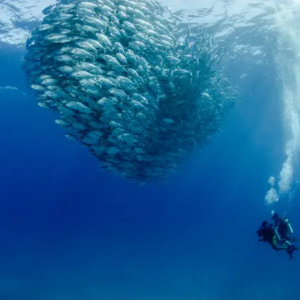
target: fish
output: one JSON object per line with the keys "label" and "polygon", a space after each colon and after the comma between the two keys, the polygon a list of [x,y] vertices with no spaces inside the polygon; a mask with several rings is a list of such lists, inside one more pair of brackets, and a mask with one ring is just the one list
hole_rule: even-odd
{"label": "fish", "polygon": [[100,74],[105,72],[98,66],[94,64],[88,62],[82,61],[78,63],[77,62],[76,67],[77,69],[87,71],[93,74],[95,73]]}
{"label": "fish", "polygon": [[78,79],[87,79],[94,78],[94,75],[86,71],[76,71],[70,74],[70,75],[75,78]]}
{"label": "fish", "polygon": [[83,17],[83,22],[95,27],[96,29],[97,27],[99,32],[99,28],[101,30],[105,30],[108,26],[108,24],[104,21],[97,19],[99,18],[93,17],[85,17],[84,19]]}
{"label": "fish", "polygon": [[132,145],[136,143],[137,141],[135,139],[134,135],[130,133],[123,133],[125,134],[121,134],[120,137],[119,135],[117,139],[130,145]]}
{"label": "fish", "polygon": [[118,12],[117,10],[117,17],[122,20],[127,19],[129,19],[128,15],[123,11],[119,10]]}
{"label": "fish", "polygon": [[118,82],[121,88],[122,89],[126,90],[127,89],[131,90],[132,89],[136,89],[135,85],[129,78],[122,76],[118,76],[117,78],[117,82]]}
{"label": "fish", "polygon": [[75,71],[74,70],[72,67],[71,67],[67,65],[61,65],[63,66],[58,66],[57,69],[58,70],[63,73],[69,74]]}
{"label": "fish", "polygon": [[73,62],[73,58],[69,55],[57,55],[53,57],[53,59],[59,62],[67,63],[68,62]]}
{"label": "fish", "polygon": [[111,27],[110,26],[108,30],[109,32],[111,37],[113,37],[115,39],[120,39],[121,37],[121,35],[120,30],[119,30],[116,28],[112,26]]}
{"label": "fish", "polygon": [[141,102],[134,100],[133,99],[130,103],[133,107],[138,108],[144,108],[144,106]]}
{"label": "fish", "polygon": [[71,101],[67,103],[66,106],[71,109],[81,111],[79,112],[88,113],[92,113],[93,111],[88,107],[79,102],[73,101]]}
{"label": "fish", "polygon": [[117,104],[118,102],[118,100],[116,98],[112,97],[104,97],[97,101],[98,104],[103,106],[110,107],[111,107]]}
{"label": "fish", "polygon": [[170,55],[165,57],[169,60],[169,62],[173,64],[173,65],[178,64],[182,61],[181,60],[173,56]]}
{"label": "fish", "polygon": [[61,126],[66,128],[70,127],[70,124],[67,122],[60,119],[56,119],[58,120],[55,120],[55,123]]}
{"label": "fish", "polygon": [[79,26],[79,29],[87,33],[94,33],[99,32],[99,28],[97,27],[96,27],[89,25],[83,25]]}
{"label": "fish", "polygon": [[53,85],[57,83],[58,81],[57,79],[51,78],[47,78],[43,80],[42,79],[41,85],[47,85],[45,86],[52,85]]}
{"label": "fish", "polygon": [[110,55],[103,55],[103,59],[111,66],[115,69],[119,69],[124,67],[119,63],[117,59]]}
{"label": "fish", "polygon": [[94,59],[94,56],[90,53],[87,51],[83,49],[77,48],[73,48],[71,51],[72,54],[80,57],[86,58],[90,58]]}
{"label": "fish", "polygon": [[136,17],[142,20],[147,20],[147,18],[145,14],[141,11],[138,9],[134,9],[134,13],[135,17]]}
{"label": "fish", "polygon": [[149,71],[149,65],[147,61],[142,57],[140,57],[139,60],[140,66],[141,64],[142,70],[145,74],[146,73]]}
{"label": "fish", "polygon": [[118,98],[124,99],[128,97],[128,96],[123,90],[115,88],[111,88],[110,90],[109,88],[109,92],[113,95]]}
{"label": "fish", "polygon": [[144,43],[149,42],[149,37],[148,37],[143,34],[144,33],[138,32],[132,36],[132,39],[136,41],[142,42]]}
{"label": "fish", "polygon": [[115,42],[114,45],[114,49],[119,53],[120,53],[125,56],[125,52],[124,48],[120,42]]}
{"label": "fish", "polygon": [[109,16],[113,14],[113,9],[110,7],[106,5],[102,5],[101,8],[101,12],[105,15],[109,15]]}
{"label": "fish", "polygon": [[144,85],[145,83],[144,79],[140,76],[136,70],[129,68],[127,70],[129,76],[130,74],[131,78],[132,79],[140,86]]}
{"label": "fish", "polygon": [[98,8],[98,5],[91,2],[87,2],[81,1],[83,2],[78,2],[78,7],[88,8],[89,9],[93,9]]}
{"label": "fish", "polygon": [[70,140],[73,141],[78,141],[78,140],[75,135],[69,133],[69,134],[64,135]]}
{"label": "fish", "polygon": [[51,42],[55,42],[53,43],[57,42],[59,43],[62,39],[66,39],[67,37],[67,36],[63,34],[59,34],[51,33],[50,34],[45,36],[44,38],[45,40]]}
{"label": "fish", "polygon": [[41,24],[38,28],[37,26],[37,30],[40,32],[48,31],[53,30],[54,26],[55,25],[47,24]]}
{"label": "fish", "polygon": [[121,53],[117,53],[116,55],[119,62],[124,65],[127,65],[127,60],[125,56]]}
{"label": "fish", "polygon": [[129,42],[129,47],[134,50],[139,51],[145,50],[146,49],[146,45],[143,43],[139,41],[135,41],[133,42]]}
{"label": "fish", "polygon": [[45,90],[44,95],[48,97],[46,98],[54,99],[55,99],[55,100],[60,98],[61,94],[60,96],[60,93],[57,93],[50,90],[47,91],[46,92]]}
{"label": "fish", "polygon": [[137,64],[137,58],[135,54],[132,50],[128,49],[125,55],[125,56],[127,60],[130,64],[135,65]]}
{"label": "fish", "polygon": [[137,27],[143,31],[148,30],[154,30],[154,26],[148,22],[142,19],[136,18],[135,20],[138,25],[139,25],[141,26]]}
{"label": "fish", "polygon": [[137,31],[137,30],[133,24],[128,21],[124,21],[122,25],[124,29],[125,29],[133,33],[136,33]]}
{"label": "fish", "polygon": [[97,16],[95,10],[91,9],[87,7],[78,6],[76,9],[77,15],[80,16],[84,17],[88,16],[95,17]]}
{"label": "fish", "polygon": [[84,87],[95,87],[96,83],[97,84],[96,80],[92,79],[88,79],[84,78],[86,79],[81,79],[79,82],[80,85]]}
{"label": "fish", "polygon": [[119,20],[115,15],[111,15],[110,18],[110,22],[115,25],[118,26],[120,25],[120,21]]}
{"label": "fish", "polygon": [[33,89],[36,91],[44,91],[47,89],[41,85],[36,84],[32,84],[31,87]]}
{"label": "fish", "polygon": [[111,127],[116,128],[122,128],[122,125],[114,121],[110,121],[109,124]]}
{"label": "fish", "polygon": [[113,10],[115,10],[117,8],[115,4],[112,2],[114,1],[106,0],[105,1],[104,3],[107,4],[105,5],[111,8]]}
{"label": "fish", "polygon": [[48,6],[44,9],[43,9],[42,13],[45,15],[48,15],[53,12],[56,6],[54,5],[50,5]]}
{"label": "fish", "polygon": [[78,47],[82,48],[87,51],[97,51],[97,50],[93,45],[86,41],[78,41],[74,43],[77,45],[75,46],[80,46]]}
{"label": "fish", "polygon": [[106,47],[110,47],[108,48],[112,47],[112,44],[109,38],[103,34],[101,33],[96,33],[96,36],[102,45]]}
{"label": "fish", "polygon": [[139,112],[140,113],[137,113],[136,117],[141,120],[146,120],[147,119],[145,115],[143,113]]}
{"label": "fish", "polygon": [[115,86],[115,85],[110,79],[100,75],[99,75],[97,76],[96,77],[97,83],[101,85],[101,86],[106,88],[108,89]]}
{"label": "fish", "polygon": [[95,49],[100,50],[105,50],[105,47],[101,45],[98,41],[91,39],[86,39],[86,43],[87,43],[95,48]]}
{"label": "fish", "polygon": [[74,4],[61,4],[60,6],[56,6],[56,10],[59,12],[69,12],[74,9],[75,9],[76,5]]}

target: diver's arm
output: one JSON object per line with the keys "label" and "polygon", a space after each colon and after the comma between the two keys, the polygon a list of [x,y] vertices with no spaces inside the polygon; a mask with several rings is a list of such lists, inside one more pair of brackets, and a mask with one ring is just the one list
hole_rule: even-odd
{"label": "diver's arm", "polygon": [[277,230],[278,228],[277,226],[274,231],[275,231],[276,236],[279,241],[281,240],[281,238]]}

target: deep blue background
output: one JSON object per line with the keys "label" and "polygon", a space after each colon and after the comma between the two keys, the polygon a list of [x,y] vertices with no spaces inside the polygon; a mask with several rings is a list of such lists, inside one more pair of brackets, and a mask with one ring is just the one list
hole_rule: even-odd
{"label": "deep blue background", "polygon": [[[241,64],[242,58],[228,68],[227,75],[239,89],[238,105],[227,117],[222,127],[223,132],[215,135],[211,143],[205,146],[200,153],[194,153],[177,174],[170,178],[169,183],[137,186],[100,170],[98,161],[89,154],[87,149],[65,138],[62,129],[54,123],[55,116],[53,112],[38,107],[26,87],[24,75],[21,69],[22,51],[6,48],[0,53],[0,86],[16,86],[19,90],[0,90],[0,299],[106,299],[234,299],[300,299],[300,290],[297,286],[298,262],[289,262],[287,254],[274,252],[269,246],[258,243],[255,233],[262,219],[270,217],[270,210],[274,208],[281,213],[287,210],[296,234],[300,229],[300,223],[297,218],[299,209],[296,193],[291,209],[286,198],[275,206],[267,207],[264,202],[269,176],[278,174],[285,157],[282,119],[281,92],[274,70],[269,66],[249,66]],[[247,77],[240,79],[242,73],[248,73]]]}

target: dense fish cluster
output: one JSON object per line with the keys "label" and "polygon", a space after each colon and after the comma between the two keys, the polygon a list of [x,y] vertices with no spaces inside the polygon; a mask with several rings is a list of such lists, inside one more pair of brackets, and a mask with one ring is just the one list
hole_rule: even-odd
{"label": "dense fish cluster", "polygon": [[66,136],[83,144],[100,160],[102,167],[125,178],[141,183],[163,179],[171,172],[175,171],[184,158],[194,147],[204,144],[219,127],[224,114],[232,105],[232,100],[226,93],[222,78],[217,74],[214,53],[204,39],[202,34],[191,34],[187,24],[185,36],[179,35],[177,30],[180,19],[154,0],[60,0],[56,5],[48,7],[44,10],[45,17],[41,25],[36,28],[27,42],[27,52],[24,66],[30,86],[35,92],[40,106],[56,111],[61,117],[55,122],[68,130]]}

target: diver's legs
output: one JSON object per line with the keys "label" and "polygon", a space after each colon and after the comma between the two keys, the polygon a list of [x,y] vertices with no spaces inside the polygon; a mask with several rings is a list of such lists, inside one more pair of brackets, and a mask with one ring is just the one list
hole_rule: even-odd
{"label": "diver's legs", "polygon": [[279,247],[275,241],[272,241],[270,244],[274,250],[278,251],[281,250],[286,250],[291,246],[284,244]]}

